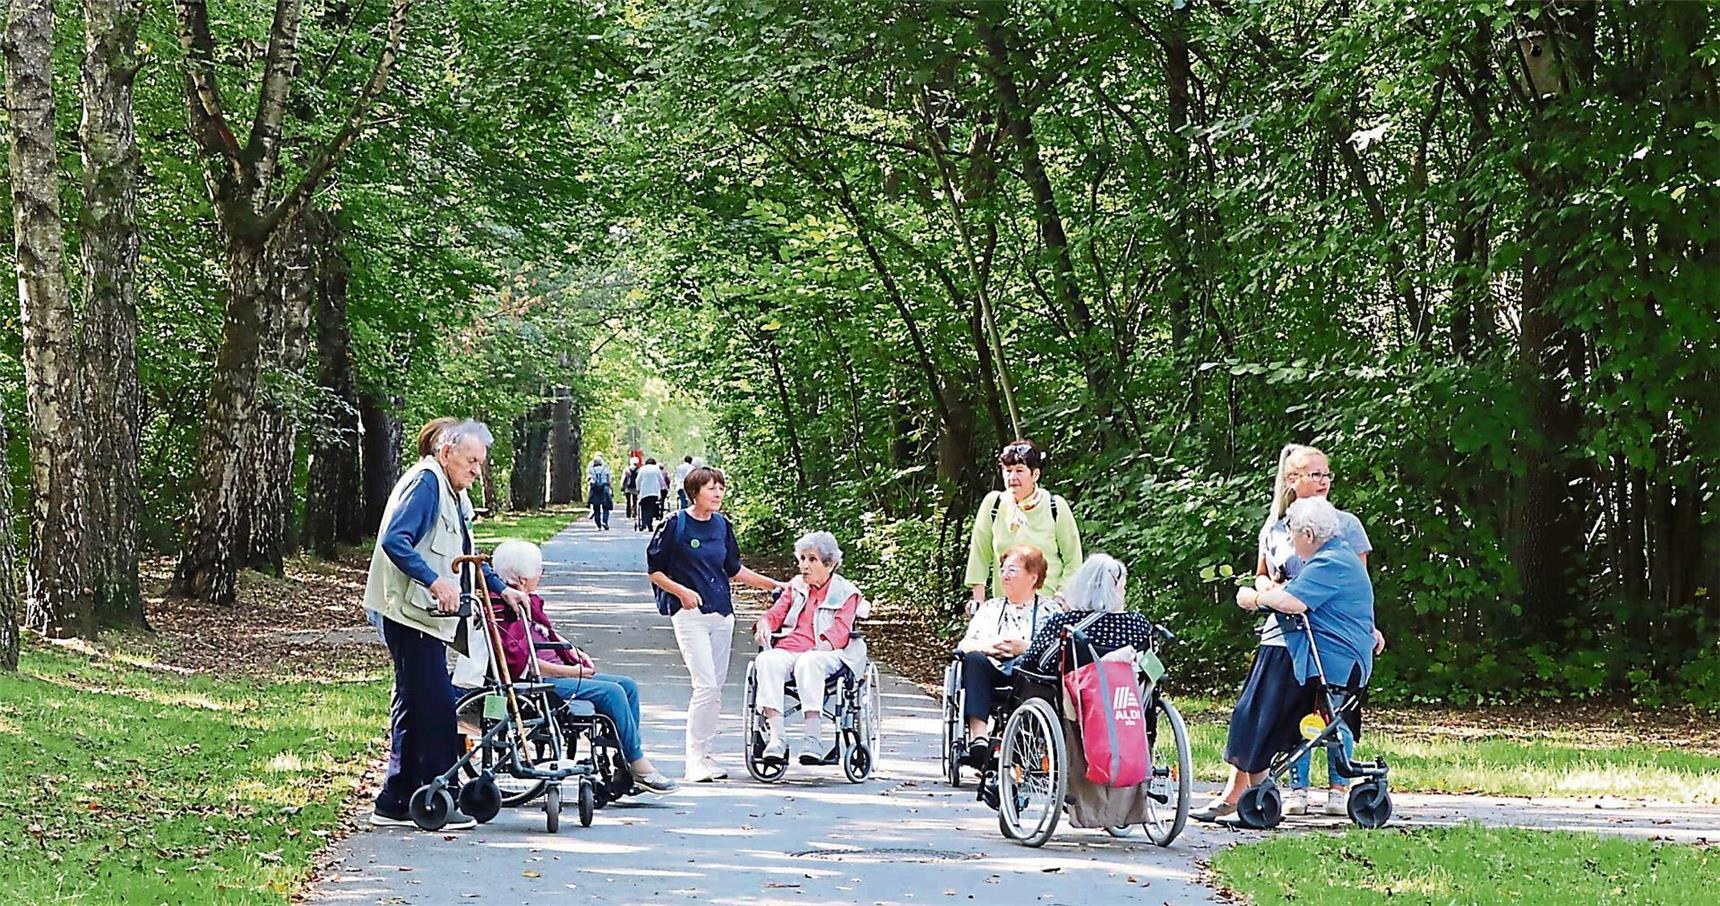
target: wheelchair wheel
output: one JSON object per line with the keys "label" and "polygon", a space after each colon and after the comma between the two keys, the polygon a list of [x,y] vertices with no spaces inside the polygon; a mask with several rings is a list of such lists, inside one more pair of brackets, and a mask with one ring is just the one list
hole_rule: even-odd
{"label": "wheelchair wheel", "polygon": [[881,752],[882,707],[881,688],[877,671],[874,665],[868,664],[865,675],[865,684],[862,697],[863,711],[863,738],[870,757],[874,762]]}
{"label": "wheelchair wheel", "polygon": [[480,824],[487,823],[495,818],[502,807],[501,796],[494,777],[486,772],[461,786],[458,800],[460,809]]}
{"label": "wheelchair wheel", "polygon": [[561,784],[557,783],[548,783],[545,795],[546,827],[547,832],[553,834],[559,831],[562,797]]}
{"label": "wheelchair wheel", "polygon": [[1389,821],[1393,813],[1393,806],[1388,786],[1385,781],[1368,779],[1355,783],[1351,789],[1346,810],[1352,821],[1360,827],[1371,829],[1382,827]]}
{"label": "wheelchair wheel", "polygon": [[1042,699],[1034,698],[1026,701],[1010,716],[1003,733],[999,758],[999,827],[1005,835],[1030,847],[1042,846],[1052,835],[1060,818],[1067,789],[1068,754],[1059,721],[1050,704]]}
{"label": "wheelchair wheel", "polygon": [[[544,791],[545,781],[512,777],[506,769],[512,765],[511,753],[515,745],[514,737],[509,734],[491,740],[488,745],[482,745],[484,734],[498,722],[483,716],[484,699],[488,693],[481,689],[464,694],[455,705],[457,728],[462,737],[462,751],[480,750],[461,768],[468,784],[487,772],[495,779],[502,807],[517,807],[535,798]],[[519,697],[521,719],[526,723],[527,748],[520,755],[521,763],[530,766],[544,766],[560,757],[560,738],[550,721],[542,719],[536,702],[530,697]]]}
{"label": "wheelchair wheel", "polygon": [[872,765],[872,756],[858,731],[845,731],[842,735],[840,758],[845,777],[850,783],[861,783],[869,776]]}
{"label": "wheelchair wheel", "polygon": [[1105,830],[1110,836],[1120,839],[1131,837],[1134,829],[1133,825],[1120,825],[1112,827],[1106,827]]}
{"label": "wheelchair wheel", "polygon": [[941,700],[943,740],[941,751],[941,767],[947,781],[951,787],[957,788],[961,787],[961,771],[956,748],[963,736],[962,728],[964,706],[961,679],[961,662],[953,660],[945,667]]}
{"label": "wheelchair wheel", "polygon": [[454,807],[453,796],[437,781],[419,788],[409,800],[409,815],[419,828],[426,831],[438,831],[445,825]]}
{"label": "wheelchair wheel", "polygon": [[[1149,840],[1160,846],[1169,846],[1185,828],[1192,801],[1192,762],[1188,732],[1180,713],[1167,699],[1159,698],[1155,704],[1159,724],[1154,749],[1154,766],[1150,781],[1145,830]],[[1174,756],[1170,746],[1165,745],[1167,733],[1174,744]]]}
{"label": "wheelchair wheel", "polygon": [[582,778],[578,786],[577,801],[578,817],[582,827],[588,827],[593,823],[596,807],[596,797],[592,782],[588,779]]}
{"label": "wheelchair wheel", "polygon": [[1238,804],[1237,816],[1242,826],[1253,829],[1270,829],[1278,825],[1283,818],[1282,794],[1274,781],[1270,779],[1251,787],[1244,792]]}
{"label": "wheelchair wheel", "polygon": [[763,759],[764,748],[768,742],[763,720],[757,709],[757,690],[756,665],[748,664],[743,701],[743,726],[744,762],[748,772],[755,780],[765,783],[773,783],[779,781],[785,776],[787,768],[786,758],[781,764],[766,764]]}

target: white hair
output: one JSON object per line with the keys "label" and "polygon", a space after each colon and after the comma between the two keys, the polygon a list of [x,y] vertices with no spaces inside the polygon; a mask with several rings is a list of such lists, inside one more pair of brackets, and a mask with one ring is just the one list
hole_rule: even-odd
{"label": "white hair", "polygon": [[482,422],[470,419],[464,419],[442,430],[436,442],[437,451],[445,449],[456,449],[468,439],[475,439],[487,449],[493,444],[494,438],[489,428]]}
{"label": "white hair", "polygon": [[1287,524],[1292,536],[1304,530],[1310,532],[1317,546],[1324,544],[1341,533],[1341,525],[1337,509],[1326,498],[1312,497],[1294,501],[1287,510]]}
{"label": "white hair", "polygon": [[843,553],[833,534],[827,531],[814,531],[801,536],[794,544],[795,555],[808,551],[813,552],[820,561],[834,569],[842,563]]}
{"label": "white hair", "polygon": [[491,560],[493,568],[504,582],[522,581],[542,576],[542,554],[538,546],[524,540],[510,539],[499,544],[492,553]]}
{"label": "white hair", "polygon": [[1066,582],[1062,589],[1066,611],[1121,612],[1124,608],[1123,584],[1127,577],[1126,567],[1119,561],[1105,554],[1097,553],[1089,557]]}

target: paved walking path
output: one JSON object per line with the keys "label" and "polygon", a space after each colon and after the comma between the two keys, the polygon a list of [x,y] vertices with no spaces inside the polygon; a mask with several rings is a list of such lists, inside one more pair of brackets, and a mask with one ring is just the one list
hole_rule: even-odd
{"label": "paved walking path", "polygon": [[[742,766],[739,704],[751,643],[739,619],[719,750],[732,779],[714,784],[690,784],[671,797],[629,799],[601,811],[591,828],[579,828],[572,806],[565,809],[560,834],[546,834],[541,808],[508,810],[473,831],[431,835],[408,829],[362,830],[336,845],[332,864],[310,888],[307,901],[320,904],[426,904],[492,902],[903,904],[976,900],[991,904],[1116,902],[1166,904],[1218,902],[1199,880],[1202,864],[1217,849],[1257,835],[1195,824],[1171,847],[1163,850],[1139,838],[1116,840],[1100,832],[1061,827],[1047,847],[1032,851],[1002,838],[993,812],[973,799],[972,784],[954,791],[939,779],[938,707],[921,689],[885,673],[883,752],[874,777],[850,786],[836,768],[791,767],[788,782],[767,786],[751,781]],[[643,570],[645,536],[623,529],[602,533],[580,521],[546,545],[545,597],[552,616],[595,653],[601,670],[629,674],[640,682],[647,753],[668,773],[680,776],[683,718],[689,683],[667,622],[655,614]],[[1400,826],[1447,824],[1475,818],[1490,824],[1583,828],[1684,840],[1720,838],[1720,810],[1677,806],[1396,794]],[[1296,827],[1343,827],[1342,819],[1291,819]]]}

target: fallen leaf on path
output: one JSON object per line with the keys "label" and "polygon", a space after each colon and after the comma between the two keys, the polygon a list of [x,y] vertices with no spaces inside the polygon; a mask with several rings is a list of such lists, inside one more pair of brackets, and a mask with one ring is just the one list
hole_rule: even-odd
{"label": "fallen leaf on path", "polygon": [[541,878],[541,873],[533,870],[527,870],[523,872],[523,876],[530,878]]}
{"label": "fallen leaf on path", "polygon": [[764,886],[765,889],[780,889],[799,888],[802,886],[798,883],[784,882],[767,882]]}

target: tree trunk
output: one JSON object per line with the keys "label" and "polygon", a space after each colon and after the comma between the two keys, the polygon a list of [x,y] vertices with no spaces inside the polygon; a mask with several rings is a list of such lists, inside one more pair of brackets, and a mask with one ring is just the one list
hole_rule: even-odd
{"label": "tree trunk", "polygon": [[396,396],[380,399],[368,392],[360,396],[359,412],[362,430],[362,471],[363,505],[359,529],[365,534],[381,533],[381,521],[394,485],[402,475],[401,462],[404,428],[398,414],[405,401]]}
{"label": "tree trunk", "polygon": [[541,508],[545,501],[549,439],[551,415],[548,404],[541,403],[531,407],[527,412],[515,419],[513,437],[513,460],[510,478],[510,510],[523,511]]}
{"label": "tree trunk", "polygon": [[[11,481],[0,481],[0,670],[14,671],[18,668],[19,650],[19,629],[16,619],[17,592],[14,579],[16,571]],[[4,419],[0,417],[0,475],[11,475],[6,452],[8,448]]]}
{"label": "tree trunk", "polygon": [[54,637],[94,635],[94,610],[84,578],[84,448],[81,442],[81,400],[75,318],[66,280],[53,90],[53,15],[50,0],[11,0],[4,41],[6,102],[10,117],[10,163],[18,286],[21,314],[31,465],[31,501],[27,566],[27,618],[29,626]]}
{"label": "tree trunk", "polygon": [[579,456],[573,426],[573,403],[569,387],[555,387],[549,442],[549,502],[556,504],[565,504],[582,499],[580,484],[581,473]]}
{"label": "tree trunk", "polygon": [[1031,192],[1039,236],[1050,256],[1053,287],[1058,304],[1068,313],[1074,326],[1074,351],[1082,365],[1099,419],[1101,436],[1112,437],[1121,425],[1115,424],[1120,400],[1113,358],[1116,353],[1100,332],[1079,287],[1063,219],[1048,172],[1042,158],[1030,113],[1023,101],[1015,77],[1015,58],[1002,25],[993,19],[1008,12],[1004,6],[982,5],[976,21],[977,32],[988,53],[990,64],[986,68],[995,88],[1000,113],[1016,143],[1023,178]]}
{"label": "tree trunk", "polygon": [[222,337],[207,400],[204,433],[199,446],[199,467],[194,479],[187,539],[180,556],[172,586],[174,593],[221,605],[231,605],[235,598],[243,510],[254,499],[246,470],[249,435],[257,418],[262,333],[269,322],[269,259],[262,244],[238,239],[229,241],[226,253],[226,278],[231,296],[226,303]]}
{"label": "tree trunk", "polygon": [[89,466],[85,539],[87,578],[98,624],[140,626],[146,624],[138,580],[139,433],[141,402],[136,347],[138,329],[135,290],[139,243],[135,209],[139,152],[134,130],[133,83],[138,64],[136,48],[140,6],[133,0],[85,0],[85,55],[82,66],[83,117],[80,130],[83,165],[80,229],[84,293],[81,339],[85,456]]}
{"label": "tree trunk", "polygon": [[786,378],[774,334],[769,334],[762,341],[768,352],[779,403],[782,408],[782,414],[789,450],[795,473],[797,491],[804,497],[807,491],[807,475],[804,455],[799,435],[798,420],[795,415],[788,392]]}
{"label": "tree trunk", "polygon": [[309,214],[324,221],[312,233],[320,238],[317,263],[316,343],[319,385],[324,406],[312,426],[304,527],[304,545],[325,559],[335,555],[337,545],[358,543],[364,535],[359,456],[361,427],[346,311],[351,264],[344,251],[336,222],[317,211]]}
{"label": "tree trunk", "polygon": [[313,263],[316,240],[311,234],[309,221],[302,217],[281,232],[273,254],[274,293],[280,294],[270,307],[260,364],[262,376],[256,419],[245,456],[252,465],[244,470],[252,500],[241,512],[240,550],[235,553],[240,567],[282,575],[286,553],[294,547],[295,483],[298,426],[293,401],[307,355],[308,325],[315,291]]}

